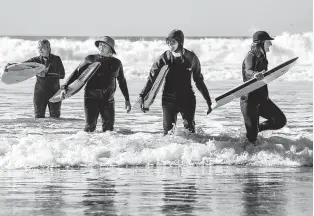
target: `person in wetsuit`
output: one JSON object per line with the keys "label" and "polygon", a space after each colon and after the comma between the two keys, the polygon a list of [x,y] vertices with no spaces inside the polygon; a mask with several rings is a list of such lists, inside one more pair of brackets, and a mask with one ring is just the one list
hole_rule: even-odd
{"label": "person in wetsuit", "polygon": [[[63,64],[59,56],[55,55],[51,53],[51,49],[50,42],[45,39],[38,41],[38,50],[40,55],[32,58],[24,62],[34,62],[42,64],[46,66],[45,70],[40,73],[36,75],[36,84],[35,84],[33,101],[34,107],[35,118],[45,118],[45,114],[47,105],[49,109],[50,117],[59,118],[61,113],[61,102],[53,103],[49,102],[49,100],[60,88],[60,84],[59,80],[64,78],[65,72]],[[11,65],[10,63],[6,66]]]}
{"label": "person in wetsuit", "polygon": [[[271,101],[268,95],[268,89],[267,85],[265,85],[244,96],[241,97],[240,100],[241,111],[244,119],[245,126],[247,131],[246,136],[249,142],[253,143],[255,146],[256,142],[258,133],[265,130],[274,130],[279,129],[285,126],[286,122],[286,118],[282,111]],[[246,56],[243,62],[242,67],[242,74],[244,82],[254,77],[258,80],[262,80],[264,77],[262,72],[267,71],[268,67],[268,62],[267,58],[266,53],[270,51],[270,46],[272,45],[271,40],[274,40],[267,32],[263,31],[257,31],[253,36],[253,44],[251,45],[251,49]],[[267,119],[266,121],[259,123],[259,116]]]}
{"label": "person in wetsuit", "polygon": [[114,129],[115,113],[115,105],[114,96],[116,89],[116,79],[118,80],[119,86],[125,98],[125,107],[129,113],[131,108],[127,83],[125,78],[121,61],[112,55],[116,54],[114,47],[116,42],[110,37],[106,36],[94,42],[99,51],[99,54],[91,55],[87,56],[84,60],[74,71],[62,87],[62,94],[65,94],[69,85],[77,79],[88,66],[95,62],[100,62],[101,65],[92,77],[88,81],[85,86],[84,105],[86,121],[86,125],[84,131],[89,132],[93,132],[96,128],[99,113],[102,119],[102,128],[103,132],[108,130],[111,131]]}
{"label": "person in wetsuit", "polygon": [[[162,67],[166,65],[170,68],[165,78],[165,82],[162,97],[163,121],[163,125],[164,135],[167,135],[168,133],[173,127],[177,120],[177,114],[180,112],[182,116],[184,127],[192,133],[195,133],[195,123],[194,119],[196,106],[196,101],[195,94],[192,88],[191,81],[191,77],[193,77],[194,82],[206,101],[208,106],[207,114],[211,113],[211,108],[212,102],[207,88],[204,81],[199,60],[197,56],[192,52],[184,48],[184,35],[182,31],[176,29],[171,31],[166,39],[166,43],[169,45],[169,50],[165,51],[153,65],[150,72],[147,82],[140,95],[142,99],[148,94]],[[149,111],[143,107],[143,101],[141,107],[142,111],[144,112]]]}

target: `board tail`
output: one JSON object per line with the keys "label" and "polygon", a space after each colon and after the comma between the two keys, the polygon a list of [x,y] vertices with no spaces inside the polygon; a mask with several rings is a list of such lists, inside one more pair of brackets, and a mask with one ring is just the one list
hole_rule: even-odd
{"label": "board tail", "polygon": [[144,99],[144,106],[145,108],[149,108],[153,103],[160,89],[164,82],[164,80],[167,74],[169,69],[168,67],[164,67],[159,73],[159,74],[154,83],[150,91],[146,96]]}
{"label": "board tail", "polygon": [[[169,70],[169,67],[166,65],[162,67],[157,76],[150,90],[146,95],[143,100],[143,107],[147,109],[152,105],[160,89],[164,82],[166,76]],[[141,97],[138,97],[132,107],[132,110],[140,110],[142,99]]]}

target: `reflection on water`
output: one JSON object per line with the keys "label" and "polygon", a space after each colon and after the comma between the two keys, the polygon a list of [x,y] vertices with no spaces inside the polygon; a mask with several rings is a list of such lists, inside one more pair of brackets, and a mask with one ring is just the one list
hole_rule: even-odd
{"label": "reflection on water", "polygon": [[190,215],[194,215],[194,207],[196,200],[197,190],[195,184],[192,179],[192,181],[179,183],[174,183],[170,181],[163,181],[163,188],[165,197],[163,198],[164,204],[162,207],[162,212],[166,215],[172,215],[185,213]]}
{"label": "reflection on water", "polygon": [[83,196],[83,206],[85,206],[88,208],[83,211],[87,215],[99,214],[106,213],[106,215],[116,215],[115,202],[114,197],[117,192],[115,190],[115,182],[109,179],[104,178],[96,179],[98,178],[94,179],[86,179],[87,186],[87,190],[85,194]]}
{"label": "reflection on water", "polygon": [[83,169],[60,169],[40,170],[42,169],[0,171],[0,215],[117,215],[235,215],[313,215],[313,209],[312,205],[313,199],[312,193],[313,187],[313,168],[273,168],[214,166],[210,167],[150,167]]}
{"label": "reflection on water", "polygon": [[65,203],[63,199],[64,197],[62,192],[63,188],[58,185],[61,183],[57,184],[56,184],[52,181],[49,185],[49,183],[45,184],[40,188],[38,187],[34,193],[34,204],[33,215],[40,215],[43,213],[46,215],[65,215],[65,214],[62,209],[65,207]]}
{"label": "reflection on water", "polygon": [[[247,182],[243,183],[243,198],[244,204],[245,210],[244,208],[245,215],[288,215],[285,211],[285,207],[287,203],[287,199],[284,195],[284,190],[286,190],[283,183],[282,179],[275,175],[271,174],[269,175],[271,178],[260,177],[259,174],[249,173],[242,176],[243,179],[247,179]],[[280,199],[277,198],[280,197]]]}

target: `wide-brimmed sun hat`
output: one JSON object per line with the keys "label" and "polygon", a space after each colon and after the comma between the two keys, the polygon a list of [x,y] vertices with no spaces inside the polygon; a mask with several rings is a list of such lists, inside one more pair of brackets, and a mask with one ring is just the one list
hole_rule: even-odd
{"label": "wide-brimmed sun hat", "polygon": [[116,52],[114,48],[115,44],[114,38],[113,40],[112,38],[108,36],[105,36],[103,37],[102,38],[95,41],[95,46],[98,47],[100,42],[106,43],[106,44],[110,46],[113,52],[113,54],[116,54]]}

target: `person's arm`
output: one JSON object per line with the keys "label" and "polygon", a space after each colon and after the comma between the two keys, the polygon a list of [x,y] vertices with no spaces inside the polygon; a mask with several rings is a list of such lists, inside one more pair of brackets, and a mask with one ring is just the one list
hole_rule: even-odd
{"label": "person's arm", "polygon": [[58,78],[59,79],[63,79],[65,75],[65,72],[63,64],[60,57],[59,56],[55,56],[52,62],[53,65],[52,65],[48,67],[51,67],[52,66],[52,70],[49,70],[49,73],[48,71],[47,76],[52,77]]}
{"label": "person's arm", "polygon": [[59,79],[64,79],[65,75],[65,71],[62,61],[60,57],[58,57],[60,63],[59,67],[60,65],[59,69],[59,73],[60,73]]}
{"label": "person's arm", "polygon": [[152,66],[150,70],[150,71],[146,84],[140,94],[140,97],[143,98],[145,97],[152,87],[154,82],[156,79],[162,67],[167,64],[168,60],[170,60],[170,56],[169,52],[167,55],[167,51],[163,53],[159,58]]}
{"label": "person's arm", "polygon": [[125,101],[130,101],[129,96],[128,88],[127,86],[127,82],[124,75],[122,63],[120,63],[119,73],[117,78],[119,86],[120,89],[125,99]]}
{"label": "person's arm", "polygon": [[7,63],[5,66],[4,71],[7,72],[9,70],[6,68],[12,65],[17,64],[19,63]]}
{"label": "person's arm", "polygon": [[127,109],[127,113],[129,113],[131,110],[131,106],[130,102],[128,89],[127,84],[127,82],[124,75],[122,63],[120,61],[120,64],[119,73],[117,78],[119,86],[120,89],[125,99],[125,109]]}
{"label": "person's arm", "polygon": [[22,63],[31,62],[33,62],[41,64],[45,66],[45,69],[35,75],[41,77],[46,77],[46,71],[47,67],[46,65],[42,63],[41,58],[40,56],[36,56],[38,57],[34,57],[27,60]]}
{"label": "person's arm", "polygon": [[66,90],[69,85],[77,79],[88,66],[92,63],[93,63],[91,59],[88,57],[86,57],[72,73],[68,78],[65,83],[61,86],[61,89],[65,89]]}
{"label": "person's arm", "polygon": [[57,69],[56,71],[59,79],[64,79],[65,75],[65,70],[61,59],[58,55],[57,58]]}
{"label": "person's arm", "polygon": [[255,66],[256,56],[251,53],[250,53],[246,56],[245,61],[245,70],[246,78],[249,79],[256,78],[258,80],[262,80],[264,77],[263,72],[265,71],[256,71],[254,70]]}
{"label": "person's arm", "polygon": [[195,55],[192,62],[192,65],[193,79],[196,85],[196,86],[201,93],[204,98],[206,101],[208,105],[208,107],[211,107],[212,104],[210,96],[207,88],[204,82],[204,80],[203,76],[201,72],[201,67],[200,62],[197,56]]}
{"label": "person's arm", "polygon": [[253,78],[255,74],[259,73],[258,71],[254,71],[256,58],[252,53],[249,53],[246,57],[244,61],[245,65],[245,74],[247,79],[249,79]]}
{"label": "person's arm", "polygon": [[31,58],[23,62],[23,63],[30,62],[40,63],[41,64],[40,58],[38,57],[34,57],[32,58]]}
{"label": "person's arm", "polygon": [[[32,62],[41,63],[38,57],[34,57],[25,61],[23,61],[23,63],[30,62]],[[19,64],[17,63],[9,63],[4,67],[7,67],[14,64]]]}

